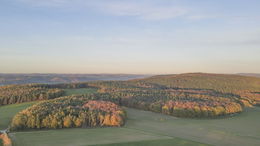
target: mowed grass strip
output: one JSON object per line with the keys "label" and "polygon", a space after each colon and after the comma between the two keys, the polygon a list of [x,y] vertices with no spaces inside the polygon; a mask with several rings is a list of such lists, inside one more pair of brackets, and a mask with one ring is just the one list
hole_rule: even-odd
{"label": "mowed grass strip", "polygon": [[50,145],[55,146],[76,146],[91,145],[100,144],[115,143],[119,143],[137,141],[146,140],[165,139],[169,139],[172,137],[163,136],[137,130],[124,128],[99,128],[87,129],[83,129],[77,128],[79,129],[67,129],[57,130],[35,131],[22,132],[12,133],[9,134],[13,142],[14,146],[50,146]]}
{"label": "mowed grass strip", "polygon": [[10,105],[0,106],[0,130],[2,130],[7,129],[9,124],[10,124],[12,119],[15,114],[24,109],[36,103],[37,102],[26,102],[28,103],[14,104]]}
{"label": "mowed grass strip", "polygon": [[150,140],[146,140],[134,142],[118,143],[107,144],[97,145],[92,145],[95,146],[205,146],[205,144],[201,144],[196,142],[184,140],[184,139],[177,138],[173,138],[171,139],[166,139]]}
{"label": "mowed grass strip", "polygon": [[67,96],[72,95],[83,94],[92,93],[96,93],[97,91],[97,89],[93,88],[81,88],[77,89],[64,89],[65,91],[65,95]]}

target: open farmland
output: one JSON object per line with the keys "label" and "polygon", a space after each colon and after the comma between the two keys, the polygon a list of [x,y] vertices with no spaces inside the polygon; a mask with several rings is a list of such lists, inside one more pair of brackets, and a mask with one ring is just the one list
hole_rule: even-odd
{"label": "open farmland", "polygon": [[[79,97],[86,97],[87,95],[76,95],[78,94],[95,93],[90,96],[96,95],[98,100],[103,95],[109,97],[114,97],[109,99],[119,104],[133,102],[132,106],[124,107],[127,113],[127,120],[125,126],[118,128],[74,128],[36,130],[32,129],[23,131],[9,133],[10,138],[15,146],[44,146],[53,145],[57,146],[103,145],[151,145],[157,143],[161,145],[170,145],[174,144],[179,145],[232,145],[236,146],[253,145],[260,145],[260,130],[259,126],[260,120],[260,107],[253,106],[244,107],[241,113],[218,117],[190,118],[182,118],[149,111],[140,110],[141,108],[134,109],[137,103],[149,103],[150,99],[161,101],[167,97],[177,100],[182,100],[186,101],[191,99],[195,102],[197,98],[204,98],[210,95],[212,97],[204,99],[210,100],[221,99],[221,103],[230,100],[230,101],[239,103],[240,96],[231,95],[220,92],[216,92],[210,89],[204,90],[199,90],[184,88],[179,88],[163,87],[169,85],[162,83],[163,85],[148,83],[149,80],[143,82],[139,80],[125,82],[100,82],[88,84],[89,83],[81,83],[72,85],[85,87],[79,89],[77,88],[73,89],[69,85],[59,85],[60,89],[64,90],[65,95]],[[31,105],[36,102],[8,105],[0,107],[0,114],[4,115],[0,120],[2,124],[0,129],[6,129],[10,123],[12,117],[19,111]],[[258,101],[258,91],[255,96],[248,96],[248,100]],[[173,97],[165,92],[160,91],[165,90],[175,93]],[[88,85],[93,85],[99,89],[88,88]],[[153,103],[150,109],[147,110],[156,109]],[[198,80],[202,84],[204,81]],[[182,92],[186,94],[176,94]],[[196,94],[203,96],[193,96]],[[222,94],[224,98],[218,96]],[[60,100],[55,98],[53,101]],[[58,86],[54,85],[55,89]]]}
{"label": "open farmland", "polygon": [[[69,145],[67,146],[74,145],[81,145],[112,144],[116,143],[120,145],[124,145],[133,142],[137,142],[143,145],[145,144],[150,145],[150,143],[156,141],[162,143],[162,142],[166,144],[170,142],[171,144],[176,143],[174,144],[193,145],[202,145],[199,143],[187,140],[176,138],[169,136],[161,134],[157,134],[152,132],[146,132],[142,130],[132,129],[134,128],[128,128],[129,124],[130,124],[136,120],[132,119],[130,123],[127,123],[124,127],[120,128],[107,128],[87,129],[83,129],[75,128],[71,129],[53,130],[34,131],[22,132],[10,133],[14,146],[22,146],[24,145],[29,146],[33,146],[38,145],[36,146],[59,145],[64,146]],[[8,112],[0,121],[5,121],[3,125],[2,124],[2,129],[5,129],[9,125],[12,118],[15,114],[21,110],[26,108],[35,103],[36,102],[29,102],[31,103],[26,103],[10,105],[5,106],[1,107],[1,115],[5,114],[7,110],[13,112]],[[67,95],[90,93],[96,92],[92,89],[81,88],[83,89],[66,89],[65,91]],[[126,109],[130,110],[131,113],[131,109]]]}
{"label": "open farmland", "polygon": [[[54,145],[61,145],[65,146],[74,145],[84,145],[107,144],[119,143],[115,145],[123,145],[131,144],[131,142],[136,142],[142,145],[150,145],[151,141],[149,140],[158,140],[165,143],[166,146],[169,141],[172,143],[182,143],[185,145],[199,145],[203,143],[211,145],[260,145],[260,130],[259,126],[260,120],[259,113],[260,115],[260,107],[255,107],[257,108],[248,109],[241,114],[233,117],[221,119],[205,119],[201,120],[197,119],[192,119],[178,118],[174,117],[150,112],[127,108],[128,120],[125,126],[121,128],[108,128],[86,129],[70,129],[56,130],[34,131],[10,133],[10,135],[15,146],[19,146],[26,145],[30,146],[37,145],[41,146]],[[176,138],[181,138],[182,142],[178,141],[181,139],[173,139]],[[198,143],[192,141],[202,142]]]}

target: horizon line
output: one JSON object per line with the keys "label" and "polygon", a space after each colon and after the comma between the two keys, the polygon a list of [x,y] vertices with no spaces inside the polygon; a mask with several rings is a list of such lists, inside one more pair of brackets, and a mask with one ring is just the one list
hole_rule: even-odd
{"label": "horizon line", "polygon": [[43,75],[50,74],[56,75],[54,74],[60,75],[58,74],[71,75],[163,75],[180,74],[190,74],[194,73],[209,74],[260,74],[260,73],[243,72],[231,73],[226,73],[210,72],[190,72],[174,73],[43,73],[37,72],[39,73],[34,72],[30,73],[21,73],[23,72],[18,73],[12,72],[6,73],[0,72],[0,74],[21,74],[19,75],[28,74],[36,74],[34,75],[40,74],[38,75],[43,74]]}

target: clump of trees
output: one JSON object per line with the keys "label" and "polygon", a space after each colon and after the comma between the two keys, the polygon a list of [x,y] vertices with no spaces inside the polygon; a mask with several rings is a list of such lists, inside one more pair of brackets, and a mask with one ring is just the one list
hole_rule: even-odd
{"label": "clump of trees", "polygon": [[[185,95],[185,96],[172,97],[170,93],[169,94],[165,93],[149,94],[139,94],[141,93],[131,96],[127,96],[127,98],[122,98],[121,101],[122,105],[129,107],[141,109],[175,116],[180,117],[198,118],[203,117],[214,117],[227,115],[241,112],[243,107],[239,103],[234,100],[228,99],[229,98],[218,97],[218,99],[213,99],[216,97],[204,96],[206,95],[200,96],[189,96]],[[164,97],[166,98],[159,98]]]}
{"label": "clump of trees", "polygon": [[224,103],[214,102],[201,102],[181,101],[173,101],[171,100],[162,106],[162,113],[180,117],[198,117],[196,118],[205,117],[213,117],[227,115],[237,113],[242,111],[242,108],[240,104],[233,102]]}
{"label": "clump of trees", "polygon": [[99,87],[99,92],[109,93],[113,97],[119,100],[120,105],[145,110],[161,113],[167,114],[180,117],[187,117],[191,118],[200,117],[214,117],[227,115],[241,112],[244,105],[246,105],[241,102],[242,98],[238,95],[230,93],[225,93],[217,91],[211,89],[177,88],[167,87],[156,84],[149,83],[141,81],[129,81],[125,82],[111,81],[107,81],[105,82],[100,82],[96,83],[96,86]]}
{"label": "clump of trees", "polygon": [[[87,95],[75,96],[77,95],[71,96],[63,97],[51,100],[43,101],[24,110],[15,115],[12,121],[10,129],[12,130],[35,129],[49,128],[54,129],[60,128],[83,127],[121,126],[123,125],[125,121],[126,115],[125,111],[117,105],[115,104],[117,100],[113,100],[108,94],[91,94]],[[110,101],[115,101],[114,103]]]}
{"label": "clump of trees", "polygon": [[241,101],[243,105],[247,106],[256,105],[260,105],[260,92],[256,92],[248,90],[243,90],[239,91],[236,91],[236,94],[240,95],[242,97],[240,101]]}
{"label": "clump of trees", "polygon": [[29,84],[27,85],[14,85],[4,86],[0,87],[0,105],[14,104],[17,103],[27,102],[39,100],[44,100],[56,98],[61,96],[65,94],[64,90],[55,88],[51,88],[51,89],[43,87],[38,86],[38,85]]}

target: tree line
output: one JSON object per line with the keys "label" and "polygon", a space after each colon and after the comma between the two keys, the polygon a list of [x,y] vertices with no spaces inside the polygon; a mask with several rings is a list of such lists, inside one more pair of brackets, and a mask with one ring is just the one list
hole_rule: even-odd
{"label": "tree line", "polygon": [[44,100],[56,98],[64,95],[64,90],[56,88],[50,88],[52,89],[37,86],[29,84],[27,85],[14,85],[4,86],[0,87],[0,105],[14,104],[17,103],[27,102],[39,100]]}
{"label": "tree line", "polygon": [[160,87],[162,86],[141,82],[129,82],[108,81],[104,82],[100,82],[95,85],[99,87],[99,92],[109,93],[113,98],[119,99],[120,105],[135,108],[161,113],[167,114],[180,117],[214,117],[227,115],[241,112],[243,109],[243,104],[240,96],[234,94],[218,92],[211,89],[198,89],[180,88]]}

